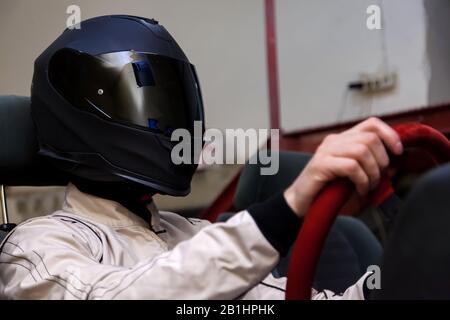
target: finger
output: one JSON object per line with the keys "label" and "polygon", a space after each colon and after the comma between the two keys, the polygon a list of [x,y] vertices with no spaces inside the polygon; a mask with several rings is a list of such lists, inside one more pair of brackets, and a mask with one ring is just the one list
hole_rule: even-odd
{"label": "finger", "polygon": [[335,176],[347,178],[351,180],[354,184],[359,194],[364,195],[368,194],[369,188],[369,179],[365,172],[360,165],[359,162],[354,159],[339,157],[330,157],[330,168]]}
{"label": "finger", "polygon": [[403,152],[403,147],[399,136],[395,130],[385,123],[379,119],[373,117],[365,121],[354,127],[354,129],[358,131],[371,132],[376,133],[384,143],[391,152],[398,155]]}
{"label": "finger", "polygon": [[358,134],[358,141],[368,146],[379,167],[380,171],[384,170],[389,164],[389,157],[387,153],[386,149],[384,145],[377,134],[369,132],[365,133]]}
{"label": "finger", "polygon": [[334,156],[348,158],[356,160],[365,173],[369,180],[369,188],[371,189],[375,187],[378,183],[380,178],[380,169],[377,162],[370,149],[366,144],[362,143],[355,143],[357,138],[351,137],[348,144],[345,148],[340,148],[333,153]]}

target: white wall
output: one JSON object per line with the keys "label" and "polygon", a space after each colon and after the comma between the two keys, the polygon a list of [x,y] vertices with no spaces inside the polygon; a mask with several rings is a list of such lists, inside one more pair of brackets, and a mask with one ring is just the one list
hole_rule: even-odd
{"label": "white wall", "polygon": [[428,63],[426,53],[426,21],[422,0],[387,0],[382,4],[382,13],[385,21],[384,28],[389,66],[398,73],[398,87],[393,92],[368,96],[352,93],[346,94],[348,83],[357,79],[360,73],[378,71],[383,67],[382,42],[383,30],[369,30],[366,26],[366,8],[372,4],[381,4],[375,0],[323,0],[319,1],[297,0],[278,0],[277,5],[278,34],[282,125],[287,131],[361,117],[366,115],[389,113],[427,104],[428,84]]}
{"label": "white wall", "polygon": [[191,61],[196,65],[202,87],[206,111],[207,126],[219,128],[266,128],[268,124],[268,105],[264,33],[264,13],[263,0],[188,0],[121,0],[0,0],[0,94],[15,94],[28,95],[31,81],[34,59],[64,30],[67,17],[66,9],[69,4],[76,4],[81,7],[82,19],[105,14],[122,13],[152,17],[161,22],[177,40]]}
{"label": "white wall", "polygon": [[[387,50],[390,67],[399,73],[398,88],[390,93],[369,97],[353,93],[345,94],[348,82],[357,79],[359,73],[377,71],[382,67],[381,31],[371,31],[366,28],[366,7],[371,4],[379,4],[381,0],[276,0],[278,48],[282,127],[287,131],[345,120],[367,115],[392,112],[446,100],[450,96],[446,87],[433,86],[435,99],[430,98],[427,47],[427,27],[423,0],[385,0],[383,4]],[[74,3],[81,6],[83,19],[98,15],[114,13],[126,13],[157,18],[173,34],[197,68],[203,89],[208,127],[229,128],[264,128],[268,126],[268,101],[263,0],[130,0],[126,1],[112,0],[0,0],[0,94],[28,94],[32,73],[33,59],[64,30],[67,15],[65,11],[68,5]],[[446,43],[448,37],[436,35],[431,44],[439,52],[441,43]],[[435,55],[434,70],[439,70],[448,55]],[[442,77],[435,77],[438,83],[443,83]]]}

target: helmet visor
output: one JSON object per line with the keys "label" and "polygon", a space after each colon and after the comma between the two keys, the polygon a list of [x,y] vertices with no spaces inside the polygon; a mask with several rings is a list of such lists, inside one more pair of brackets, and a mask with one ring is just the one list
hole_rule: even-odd
{"label": "helmet visor", "polygon": [[147,128],[154,132],[170,136],[174,129],[184,128],[193,133],[194,121],[203,121],[203,108],[200,89],[195,72],[194,66],[187,62],[160,55],[130,51],[115,52],[93,56],[69,49],[65,49],[56,53],[50,62],[49,71],[50,82],[60,94],[74,106],[97,114],[103,117],[116,121]]}

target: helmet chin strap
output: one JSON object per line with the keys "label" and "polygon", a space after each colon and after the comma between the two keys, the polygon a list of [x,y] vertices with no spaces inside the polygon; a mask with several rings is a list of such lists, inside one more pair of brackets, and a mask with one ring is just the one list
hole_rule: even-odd
{"label": "helmet chin strap", "polygon": [[153,200],[152,199],[153,195],[157,193],[157,191],[149,187],[141,185],[131,181],[109,182],[94,181],[79,177],[73,176],[70,181],[82,192],[90,194],[105,199],[114,201],[119,203],[132,212],[147,221],[149,221],[151,214],[147,207]]}

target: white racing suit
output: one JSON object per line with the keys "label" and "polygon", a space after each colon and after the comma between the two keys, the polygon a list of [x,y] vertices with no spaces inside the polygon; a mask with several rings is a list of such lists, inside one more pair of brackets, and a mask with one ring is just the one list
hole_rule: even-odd
{"label": "white racing suit", "polygon": [[[5,299],[284,299],[286,278],[274,278],[270,273],[279,260],[280,254],[263,233],[249,211],[242,211],[224,223],[211,224],[202,220],[185,218],[171,212],[159,212],[152,203],[148,207],[151,213],[150,224],[118,203],[81,192],[73,185],[68,185],[63,209],[50,215],[31,219],[17,226],[2,243],[0,258],[0,298]],[[365,277],[340,295],[312,290],[312,299],[363,299],[363,289]]]}

